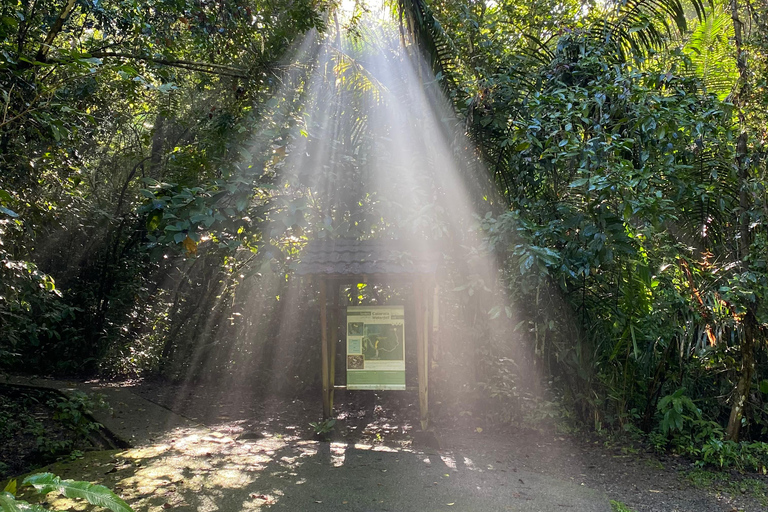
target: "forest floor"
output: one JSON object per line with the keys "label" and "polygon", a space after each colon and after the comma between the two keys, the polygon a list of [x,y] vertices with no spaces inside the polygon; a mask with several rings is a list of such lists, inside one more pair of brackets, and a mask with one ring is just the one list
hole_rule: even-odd
{"label": "forest floor", "polygon": [[[766,476],[703,471],[680,457],[661,457],[637,447],[606,443],[602,440],[529,431],[492,431],[473,426],[471,421],[436,427],[440,446],[429,440],[422,444],[415,428],[418,408],[410,394],[361,392],[337,394],[337,422],[329,442],[320,442],[309,423],[320,416],[320,404],[313,396],[305,400],[259,399],[247,391],[218,390],[210,386],[172,386],[155,383],[61,383],[37,381],[37,385],[86,389],[100,392],[113,407],[110,415],[97,419],[134,447],[127,450],[99,451],[45,468],[65,477],[102,483],[118,491],[136,510],[213,510],[412,511],[502,511],[549,510],[609,511],[611,499],[634,511],[766,511]],[[66,500],[48,501],[58,509],[69,505]]]}

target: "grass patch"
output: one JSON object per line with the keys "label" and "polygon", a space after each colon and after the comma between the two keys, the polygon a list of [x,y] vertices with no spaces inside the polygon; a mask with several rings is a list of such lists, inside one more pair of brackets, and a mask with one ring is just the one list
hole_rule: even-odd
{"label": "grass patch", "polygon": [[749,477],[744,477],[735,479],[732,474],[724,472],[713,471],[702,469],[695,469],[685,474],[686,478],[695,486],[699,488],[708,488],[729,496],[748,495],[755,499],[763,506],[768,506],[768,486],[764,481]]}
{"label": "grass patch", "polygon": [[618,501],[612,500],[610,502],[612,512],[635,512],[635,511],[627,506],[623,503]]}
{"label": "grass patch", "polygon": [[652,469],[658,470],[662,470],[666,468],[665,467],[663,463],[657,459],[653,458],[655,459],[645,459],[644,464]]}
{"label": "grass patch", "polygon": [[698,468],[686,473],[686,477],[694,486],[699,488],[712,487],[716,482],[720,482],[724,480],[726,476],[722,473]]}

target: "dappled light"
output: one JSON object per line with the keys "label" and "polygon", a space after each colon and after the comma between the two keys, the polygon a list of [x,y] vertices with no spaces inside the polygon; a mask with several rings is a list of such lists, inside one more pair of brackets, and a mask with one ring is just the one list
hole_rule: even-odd
{"label": "dappled light", "polygon": [[28,510],[27,500],[57,509],[131,511],[436,511],[577,510],[582,511],[763,510],[768,502],[768,208],[768,7],[761,2],[682,0],[290,0],[62,1],[5,2],[0,17],[0,478],[6,478],[0,510]]}
{"label": "dappled light", "polygon": [[[532,482],[539,477],[514,467],[516,480],[506,483],[506,473],[513,471],[502,461],[477,465],[459,452],[449,451],[439,455],[410,449],[342,442],[324,443],[268,435],[258,440],[234,440],[232,429],[218,429],[185,429],[170,433],[162,445],[116,452],[106,461],[93,461],[76,470],[79,475],[105,482],[138,510],[267,510],[273,508],[288,510],[306,509],[335,510],[343,506],[387,509],[402,507],[414,499],[425,510],[440,510],[451,502],[460,507],[493,507],[486,500],[498,493],[511,499],[508,510],[519,510],[515,504],[535,500],[538,507],[557,506],[544,492],[522,482]],[[336,485],[350,479],[365,487],[364,493],[347,492]],[[75,470],[76,463],[61,463],[54,469],[65,477]],[[58,498],[49,500],[50,506],[65,508],[77,504],[72,500]],[[568,504],[580,503],[589,508],[590,493],[586,493],[580,502],[569,499]],[[406,489],[420,489],[421,497],[402,493]],[[439,495],[453,501],[434,500]]]}

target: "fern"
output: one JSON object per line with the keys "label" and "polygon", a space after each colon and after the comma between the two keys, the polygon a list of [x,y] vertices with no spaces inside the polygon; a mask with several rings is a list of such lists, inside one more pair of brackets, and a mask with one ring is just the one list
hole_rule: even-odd
{"label": "fern", "polygon": [[721,9],[697,24],[690,36],[684,50],[691,62],[689,70],[702,80],[706,92],[716,94],[720,100],[725,99],[731,92],[738,77],[735,58],[731,53],[729,39],[733,37],[733,26],[730,14]]}

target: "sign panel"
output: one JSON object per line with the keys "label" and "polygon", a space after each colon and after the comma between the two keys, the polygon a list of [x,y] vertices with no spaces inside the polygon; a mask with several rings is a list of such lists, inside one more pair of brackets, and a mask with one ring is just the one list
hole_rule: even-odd
{"label": "sign panel", "polygon": [[404,306],[349,306],[347,310],[347,390],[405,390],[405,367]]}

